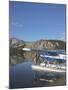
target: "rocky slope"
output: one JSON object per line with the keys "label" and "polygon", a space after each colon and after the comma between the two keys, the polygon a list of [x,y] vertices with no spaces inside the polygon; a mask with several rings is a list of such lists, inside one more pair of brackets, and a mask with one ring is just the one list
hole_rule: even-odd
{"label": "rocky slope", "polygon": [[33,48],[37,48],[41,49],[39,48],[44,49],[49,49],[47,50],[53,49],[51,50],[56,49],[65,49],[66,47],[66,43],[64,41],[56,40],[40,40],[32,42],[28,42],[21,40],[15,39],[17,38],[13,38],[11,39],[10,40],[10,47],[12,47],[16,48],[21,47]]}

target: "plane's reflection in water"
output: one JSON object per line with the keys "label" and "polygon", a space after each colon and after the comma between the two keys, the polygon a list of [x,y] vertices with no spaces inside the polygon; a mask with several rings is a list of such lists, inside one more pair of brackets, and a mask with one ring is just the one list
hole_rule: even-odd
{"label": "plane's reflection in water", "polygon": [[41,72],[33,71],[31,65],[32,67],[33,62],[24,62],[24,63],[13,65],[15,66],[10,66],[10,71],[9,69],[10,73],[10,79],[9,77],[10,81],[9,83],[10,85],[9,89],[10,88],[24,88],[37,87],[50,86],[53,85],[51,86],[56,85],[65,85],[66,82],[65,75],[63,76],[64,75],[60,76],[59,74],[59,77],[57,73],[56,75],[51,73]]}

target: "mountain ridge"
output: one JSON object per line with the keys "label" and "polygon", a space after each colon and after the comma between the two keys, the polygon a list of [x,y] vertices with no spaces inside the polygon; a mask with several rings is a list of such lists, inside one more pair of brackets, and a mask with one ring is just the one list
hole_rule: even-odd
{"label": "mountain ridge", "polygon": [[15,38],[11,38],[9,39],[10,41],[9,46],[15,48],[17,48],[21,46],[23,47],[30,48],[37,48],[41,49],[39,48],[44,49],[66,49],[66,42],[65,41],[57,40],[45,40],[41,39],[36,41],[32,41],[32,42],[22,40]]}

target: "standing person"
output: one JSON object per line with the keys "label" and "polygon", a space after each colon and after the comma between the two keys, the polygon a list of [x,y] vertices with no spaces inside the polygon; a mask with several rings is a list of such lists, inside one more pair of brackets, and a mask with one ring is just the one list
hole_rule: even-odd
{"label": "standing person", "polygon": [[39,53],[37,51],[34,59],[35,64],[39,64],[40,63],[39,58]]}

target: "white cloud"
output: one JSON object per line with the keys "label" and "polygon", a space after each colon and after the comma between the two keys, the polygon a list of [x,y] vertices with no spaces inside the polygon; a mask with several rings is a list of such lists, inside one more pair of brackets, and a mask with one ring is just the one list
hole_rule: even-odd
{"label": "white cloud", "polygon": [[18,27],[22,27],[24,26],[20,23],[16,22],[12,22],[11,25]]}

